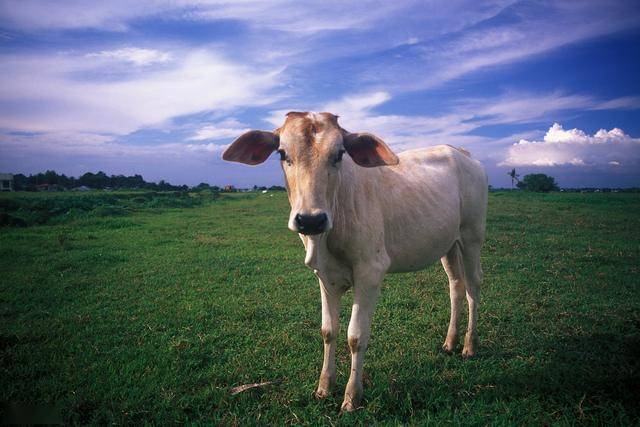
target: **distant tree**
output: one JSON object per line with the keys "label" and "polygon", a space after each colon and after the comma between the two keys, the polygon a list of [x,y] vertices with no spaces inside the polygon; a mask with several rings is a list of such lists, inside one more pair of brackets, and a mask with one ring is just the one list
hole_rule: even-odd
{"label": "distant tree", "polygon": [[523,179],[517,183],[517,187],[528,191],[541,192],[558,191],[559,187],[556,183],[554,178],[545,174],[529,174],[525,175]]}
{"label": "distant tree", "polygon": [[169,191],[174,189],[172,185],[167,182],[161,179],[157,185],[158,190],[163,191]]}
{"label": "distant tree", "polygon": [[28,180],[28,178],[23,174],[17,174],[15,175],[14,176],[14,189],[17,191],[26,191],[29,185]]}
{"label": "distant tree", "polygon": [[519,176],[516,172],[515,168],[513,168],[510,172],[506,173],[511,177],[512,189],[518,182],[519,184]]}

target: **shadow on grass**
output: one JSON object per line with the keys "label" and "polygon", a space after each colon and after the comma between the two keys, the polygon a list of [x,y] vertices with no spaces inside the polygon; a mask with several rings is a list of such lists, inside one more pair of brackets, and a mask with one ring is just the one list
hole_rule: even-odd
{"label": "shadow on grass", "polygon": [[[495,409],[518,402],[536,420],[541,422],[540,415],[547,416],[549,421],[568,419],[584,421],[603,419],[623,421],[637,419],[640,415],[636,397],[640,395],[640,334],[637,327],[625,335],[618,333],[597,333],[574,336],[556,336],[540,341],[535,348],[530,343],[523,343],[521,351],[497,347],[482,350],[476,358],[464,361],[458,352],[451,355],[440,353],[435,358],[436,366],[417,366],[408,372],[405,365],[392,370],[401,374],[390,381],[388,391],[378,397],[382,404],[381,411],[397,416],[407,421],[417,412],[425,411],[436,414],[445,411],[452,413],[468,411],[475,406]],[[428,376],[435,371],[437,376]]]}

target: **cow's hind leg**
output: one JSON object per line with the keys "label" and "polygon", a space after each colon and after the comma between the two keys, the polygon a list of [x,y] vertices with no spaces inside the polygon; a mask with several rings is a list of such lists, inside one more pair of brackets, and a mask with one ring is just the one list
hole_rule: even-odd
{"label": "cow's hind leg", "polygon": [[453,246],[445,256],[441,258],[441,262],[444,268],[449,280],[450,301],[451,307],[450,320],[447,335],[444,343],[442,347],[443,351],[449,353],[453,352],[458,341],[458,330],[460,311],[465,292],[465,270],[463,262],[463,257],[459,242],[457,240]]}
{"label": "cow's hind leg", "polygon": [[474,242],[465,242],[463,250],[463,262],[465,274],[466,294],[469,309],[468,326],[462,354],[465,357],[472,357],[477,354],[478,340],[477,330],[478,312],[478,307],[480,300],[480,288],[483,276],[480,259],[480,252],[482,244]]}

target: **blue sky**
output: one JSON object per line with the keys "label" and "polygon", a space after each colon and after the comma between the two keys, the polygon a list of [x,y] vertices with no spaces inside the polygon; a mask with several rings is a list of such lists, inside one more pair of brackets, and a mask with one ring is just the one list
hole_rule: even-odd
{"label": "blue sky", "polygon": [[288,110],[329,111],[339,115],[342,126],[349,130],[375,132],[396,151],[445,143],[464,147],[486,165],[492,186],[510,186],[506,173],[513,167],[521,174],[540,172],[554,175],[562,186],[640,186],[640,4],[636,1],[383,1],[192,1],[188,0],[87,2],[67,1],[3,0],[0,4],[0,172],[31,173],[49,169],[76,176],[87,171],[102,170],[109,174],[141,174],[148,180],[192,185],[202,182],[242,186],[282,184],[277,155],[258,168],[226,163],[219,156],[234,138],[248,129],[272,129],[280,125]]}

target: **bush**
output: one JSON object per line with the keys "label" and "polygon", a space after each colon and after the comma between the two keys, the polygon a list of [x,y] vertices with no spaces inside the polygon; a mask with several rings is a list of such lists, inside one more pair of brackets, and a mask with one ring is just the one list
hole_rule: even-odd
{"label": "bush", "polygon": [[188,208],[202,205],[218,198],[218,193],[209,190],[193,194],[182,191],[164,192],[144,192],[124,193],[112,192],[108,194],[98,193],[58,195],[40,194],[36,196],[22,197],[0,198],[0,226],[26,226],[40,224],[65,222],[79,219],[113,217],[121,217],[136,211],[165,209],[170,208]]}
{"label": "bush", "polygon": [[525,175],[523,179],[517,183],[517,187],[527,191],[542,192],[558,191],[560,189],[556,183],[554,178],[545,174],[529,174]]}

